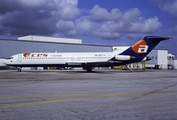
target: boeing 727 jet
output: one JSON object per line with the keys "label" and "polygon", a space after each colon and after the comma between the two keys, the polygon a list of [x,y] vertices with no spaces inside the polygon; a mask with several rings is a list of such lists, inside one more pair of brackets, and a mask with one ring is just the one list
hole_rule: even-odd
{"label": "boeing 727 jet", "polygon": [[[103,52],[80,52],[60,53],[27,53],[17,54],[12,56],[4,61],[5,64],[9,66],[20,67],[18,68],[25,67],[53,67],[51,66],[60,67],[81,67],[89,72],[91,72],[94,67],[109,67],[113,66],[124,65],[132,63],[139,62],[143,60],[147,60],[148,58],[146,57],[147,55],[160,41],[169,39],[170,37],[149,36],[148,36],[145,36],[144,38],[125,50],[123,51]],[[21,69],[18,70],[21,71]]]}

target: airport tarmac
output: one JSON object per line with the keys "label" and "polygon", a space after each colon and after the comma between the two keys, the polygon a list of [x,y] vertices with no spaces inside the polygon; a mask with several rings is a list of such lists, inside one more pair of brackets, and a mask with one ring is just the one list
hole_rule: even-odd
{"label": "airport tarmac", "polygon": [[0,120],[71,120],[177,120],[177,70],[150,70],[133,72],[118,70],[96,70],[95,72],[89,73],[80,70],[64,71],[56,70],[58,71],[26,71],[18,72],[15,70],[8,70],[4,71],[0,71]]}

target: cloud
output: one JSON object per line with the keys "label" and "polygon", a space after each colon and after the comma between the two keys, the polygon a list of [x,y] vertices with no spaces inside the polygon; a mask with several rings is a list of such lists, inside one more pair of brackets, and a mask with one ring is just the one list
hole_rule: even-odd
{"label": "cloud", "polygon": [[[47,0],[28,0],[28,1],[27,0],[16,0],[16,1],[13,1],[13,3],[15,3],[18,4],[20,6],[24,7],[24,8],[29,7],[29,8],[37,8],[40,7],[46,4],[47,3]],[[12,2],[12,1],[11,2]]]}
{"label": "cloud", "polygon": [[153,3],[159,7],[160,9],[161,10],[168,13],[174,17],[177,17],[177,13],[176,15],[177,11],[177,1],[175,0],[153,0],[152,3]]}
{"label": "cloud", "polygon": [[106,21],[110,19],[111,15],[105,8],[102,8],[97,5],[95,5],[89,12],[90,15],[90,19],[97,22],[101,22]]}
{"label": "cloud", "polygon": [[162,26],[157,16],[152,17],[148,18],[144,17],[141,12],[138,8],[134,8],[124,11],[118,10],[120,9],[115,8],[110,11],[97,5],[93,6],[92,9],[87,11],[82,14],[80,14],[84,12],[78,8],[78,0],[37,0],[33,1],[19,0],[13,1],[15,0],[1,0],[0,9],[0,34],[10,34],[15,36],[19,36],[32,34],[37,35],[57,35],[61,34],[67,37],[77,37],[88,36],[95,37],[103,39],[119,39],[122,35],[132,36],[136,36],[144,34],[151,34],[159,30]]}
{"label": "cloud", "polygon": [[[154,1],[150,1],[156,6],[158,6],[159,10],[163,12],[162,16],[165,21],[164,23],[166,27],[163,31],[162,29],[162,34],[167,35],[173,36],[177,37],[176,33],[177,31],[176,27],[177,25],[176,20],[177,22],[177,1],[175,0],[152,0]],[[170,22],[165,22],[168,21]]]}
{"label": "cloud", "polygon": [[[33,1],[19,0],[13,1],[15,0],[1,0],[0,9],[0,32],[4,34],[6,33],[10,33],[12,35],[21,35],[35,34],[42,35],[50,35],[55,34],[58,32],[66,32],[66,29],[73,29],[73,25],[72,22],[80,13],[79,9],[77,7],[78,1],[76,0],[37,0]],[[61,26],[61,22],[65,23]],[[64,24],[66,23],[70,23],[68,24]],[[65,21],[67,22],[62,22]]]}
{"label": "cloud", "polygon": [[112,9],[111,12],[109,12],[104,8],[99,7],[101,6],[96,5],[89,11],[87,16],[84,16],[78,19],[76,23],[77,31],[81,31],[78,33],[83,33],[87,32],[87,34],[104,39],[118,39],[124,34],[150,34],[155,32],[162,27],[162,25],[159,21],[158,17],[146,18],[141,16],[141,12],[138,8],[134,8],[123,12],[118,9]]}

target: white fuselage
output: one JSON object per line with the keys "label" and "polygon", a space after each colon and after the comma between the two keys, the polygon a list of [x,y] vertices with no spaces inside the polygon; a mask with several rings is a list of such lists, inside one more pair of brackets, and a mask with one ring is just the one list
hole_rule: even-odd
{"label": "white fuselage", "polygon": [[4,62],[8,65],[16,66],[21,65],[40,65],[38,66],[47,65],[60,65],[64,64],[71,65],[80,65],[84,63],[93,63],[91,62],[97,63],[106,62],[115,56],[115,55],[120,53],[122,51],[118,51],[114,52],[87,52],[79,53],[75,52],[71,53],[26,53],[14,55],[10,58],[12,59],[8,59]]}

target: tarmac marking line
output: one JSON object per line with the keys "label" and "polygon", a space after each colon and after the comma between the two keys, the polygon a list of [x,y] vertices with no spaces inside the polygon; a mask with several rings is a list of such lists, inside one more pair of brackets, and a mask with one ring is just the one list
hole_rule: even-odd
{"label": "tarmac marking line", "polygon": [[60,99],[48,100],[44,101],[32,102],[24,103],[16,104],[12,104],[5,106],[0,106],[0,109],[4,109],[8,108],[19,107],[27,106],[34,105],[42,104],[53,103],[65,101],[67,101],[80,100],[77,98],[62,98],[64,99]]}
{"label": "tarmac marking line", "polygon": [[0,114],[0,117],[2,117],[6,116],[6,114]]}
{"label": "tarmac marking line", "polygon": [[81,94],[83,95],[78,95],[77,98],[63,98],[48,100],[43,101],[31,102],[23,103],[15,104],[11,104],[4,106],[0,106],[0,109],[4,109],[17,107],[21,107],[33,105],[46,104],[50,103],[54,103],[68,101],[75,101],[84,99],[97,98],[113,97],[123,96],[127,96],[129,95],[121,94],[95,94],[87,95]]}
{"label": "tarmac marking line", "polygon": [[106,97],[117,96],[125,96],[125,94],[58,94],[54,95],[49,95],[35,96],[1,96],[0,99],[12,99],[27,98],[36,98],[51,97],[57,97],[59,96],[62,97],[60,96],[69,97],[67,96],[71,97],[69,96],[76,97],[93,97],[91,96],[96,97],[100,97],[98,96],[102,97]]}

